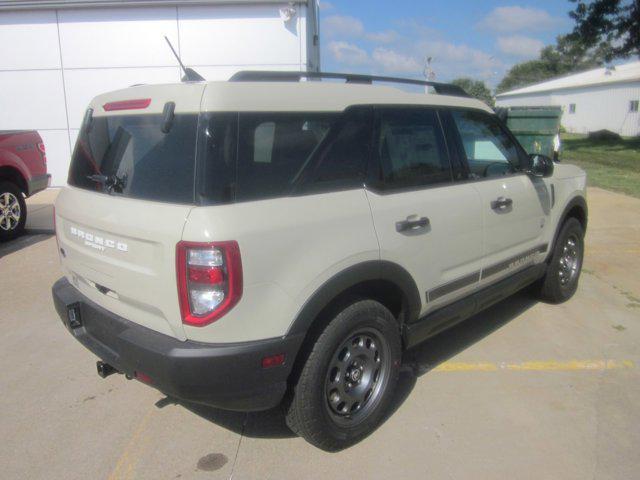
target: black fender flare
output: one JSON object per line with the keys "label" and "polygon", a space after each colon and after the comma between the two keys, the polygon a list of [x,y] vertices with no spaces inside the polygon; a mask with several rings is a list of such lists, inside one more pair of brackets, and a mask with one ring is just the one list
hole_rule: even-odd
{"label": "black fender flare", "polygon": [[362,282],[376,280],[382,280],[391,282],[403,292],[406,303],[406,314],[405,318],[407,322],[417,319],[421,308],[421,297],[416,284],[409,272],[399,265],[392,262],[381,260],[374,260],[360,263],[347,268],[329,279],[307,300],[291,325],[286,335],[306,334],[321,311],[342,293]]}
{"label": "black fender flare", "polygon": [[565,207],[556,226],[553,239],[547,256],[546,261],[549,262],[553,254],[558,236],[563,225],[567,219],[570,211],[577,207],[578,207],[583,211],[584,217],[584,230],[586,231],[588,220],[588,208],[586,200],[583,196],[576,196],[569,201]]}

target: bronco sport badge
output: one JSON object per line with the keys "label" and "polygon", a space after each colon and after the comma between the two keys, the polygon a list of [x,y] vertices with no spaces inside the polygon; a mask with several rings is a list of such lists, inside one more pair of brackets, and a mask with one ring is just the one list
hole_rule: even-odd
{"label": "bronco sport badge", "polygon": [[100,251],[104,251],[107,249],[115,249],[124,252],[128,252],[128,244],[90,233],[74,227],[70,227],[70,231],[71,235],[76,237],[81,240],[84,240],[84,245],[88,246]]}

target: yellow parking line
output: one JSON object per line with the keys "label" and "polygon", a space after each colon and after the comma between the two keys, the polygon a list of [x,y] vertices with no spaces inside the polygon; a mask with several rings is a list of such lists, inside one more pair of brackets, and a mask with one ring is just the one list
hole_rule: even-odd
{"label": "yellow parking line", "polygon": [[442,371],[446,372],[455,371],[495,371],[499,369],[499,364],[482,362],[478,363],[454,362],[444,362],[434,369],[434,371]]}
{"label": "yellow parking line", "polygon": [[617,254],[624,253],[631,253],[633,254],[640,253],[640,248],[619,249],[613,250],[611,248],[599,247],[588,247],[584,249],[586,253],[613,253]]}
{"label": "yellow parking line", "polygon": [[144,416],[134,431],[130,439],[122,453],[114,469],[109,476],[107,480],[113,480],[130,479],[134,478],[134,469],[138,461],[141,452],[145,443],[143,437],[148,424],[154,411],[152,407]]}
{"label": "yellow parking line", "polygon": [[479,371],[487,372],[503,370],[520,371],[597,371],[623,369],[630,369],[635,367],[634,361],[629,360],[572,360],[568,361],[532,361],[517,363],[472,362],[445,362],[437,366],[434,371],[438,372]]}

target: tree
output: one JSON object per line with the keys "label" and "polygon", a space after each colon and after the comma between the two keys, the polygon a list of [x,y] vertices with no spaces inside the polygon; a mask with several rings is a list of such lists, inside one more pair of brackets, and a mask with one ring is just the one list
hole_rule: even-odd
{"label": "tree", "polygon": [[576,0],[569,1],[576,4],[575,10],[568,14],[577,22],[573,31],[567,36],[569,41],[579,45],[585,49],[597,49],[603,52],[606,62],[616,58],[626,57],[640,54],[640,0],[594,0],[590,1]]}
{"label": "tree", "polygon": [[640,54],[640,0],[568,0],[576,4],[576,8],[568,14],[576,21],[575,29],[567,35],[559,36],[555,45],[546,47],[542,50],[538,59],[533,60],[514,65],[508,72],[496,88],[496,92],[500,93],[560,76],[596,68],[613,59]]}
{"label": "tree", "polygon": [[537,83],[564,75],[588,70],[603,65],[605,58],[603,48],[596,48],[588,49],[583,45],[566,36],[558,36],[556,46],[548,46],[542,49],[538,59],[516,64],[510,69],[496,88],[496,92],[499,93]]}
{"label": "tree", "polygon": [[484,102],[488,105],[492,107],[494,106],[494,99],[490,90],[483,81],[475,80],[465,77],[454,79],[451,83],[462,88],[471,96]]}

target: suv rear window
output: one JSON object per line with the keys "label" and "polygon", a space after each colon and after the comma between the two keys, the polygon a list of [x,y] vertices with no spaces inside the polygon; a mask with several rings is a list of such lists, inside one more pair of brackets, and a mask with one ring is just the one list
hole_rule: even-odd
{"label": "suv rear window", "polygon": [[168,133],[163,133],[162,128],[164,120],[162,115],[130,115],[94,117],[83,125],[74,149],[69,174],[68,183],[73,186],[94,191],[98,191],[126,197],[175,203],[194,203],[195,150],[198,118],[196,114],[176,114]]}
{"label": "suv rear window", "polygon": [[320,144],[324,143],[341,113],[291,112],[242,112],[238,113],[212,113],[204,120],[205,130],[201,137],[203,141],[200,152],[203,157],[202,177],[202,192],[208,203],[224,203],[281,197],[292,194],[299,184],[303,174],[310,166],[310,161]]}
{"label": "suv rear window", "polygon": [[335,115],[307,113],[240,113],[239,120],[236,201],[248,200],[286,195],[292,187],[292,183],[301,171],[310,155],[328,132]]}

